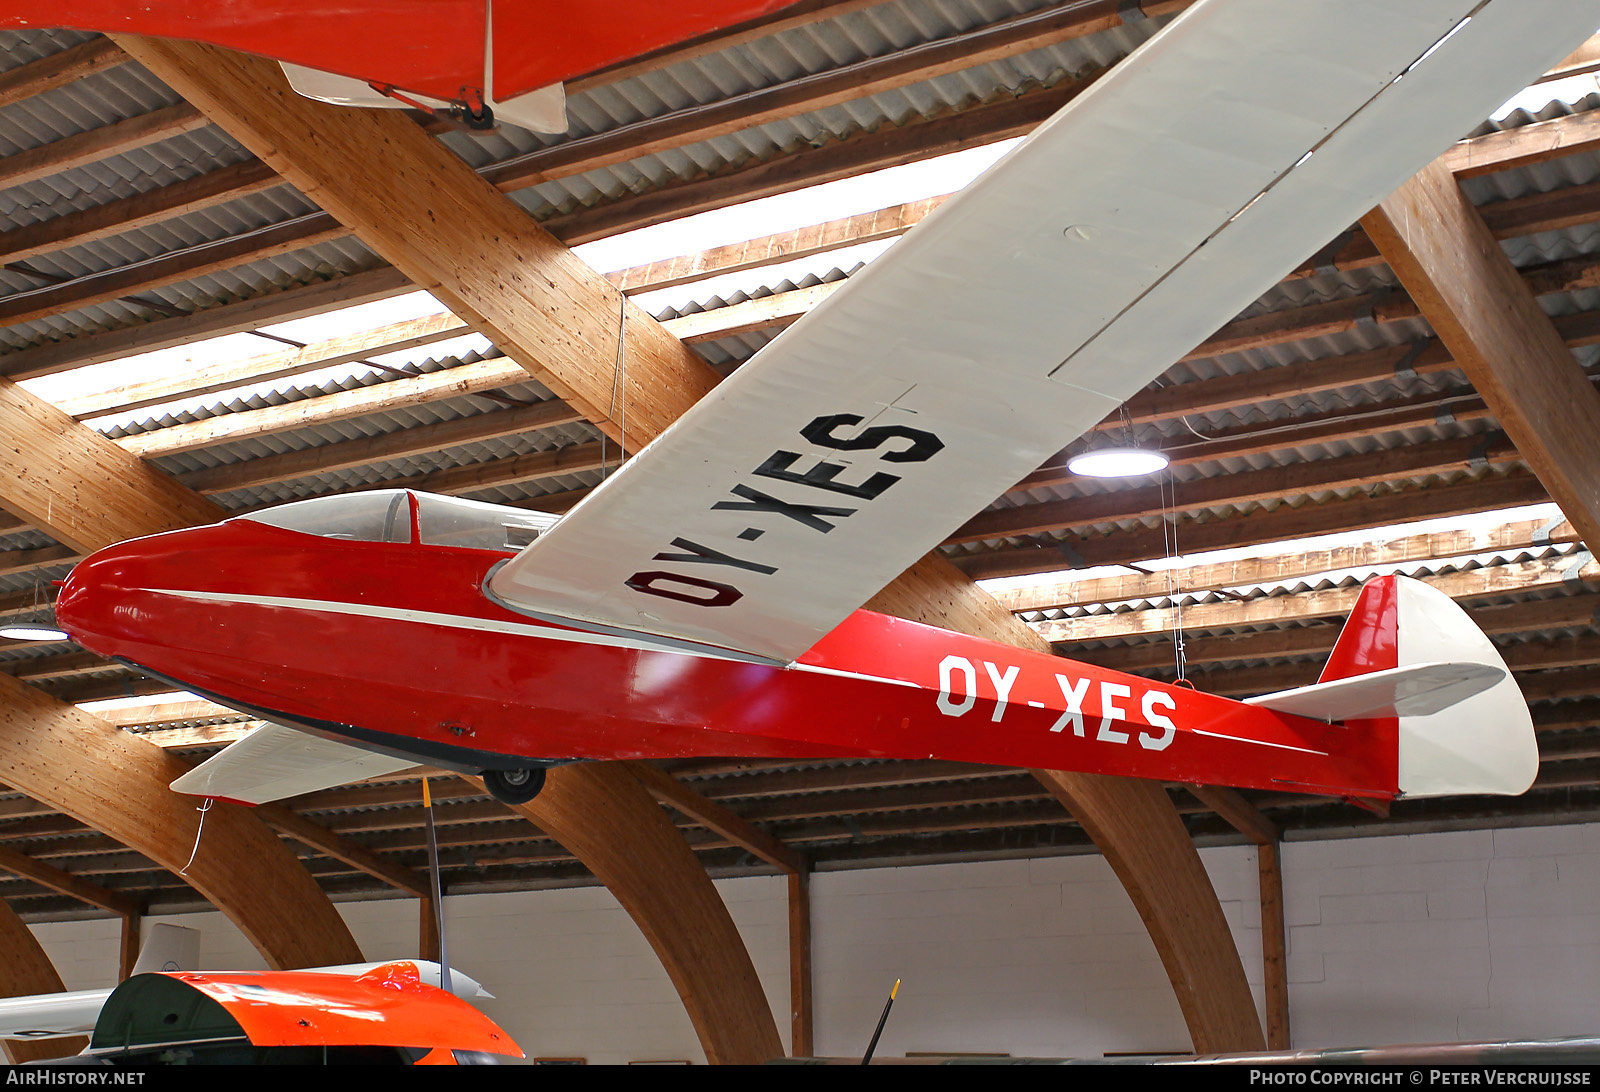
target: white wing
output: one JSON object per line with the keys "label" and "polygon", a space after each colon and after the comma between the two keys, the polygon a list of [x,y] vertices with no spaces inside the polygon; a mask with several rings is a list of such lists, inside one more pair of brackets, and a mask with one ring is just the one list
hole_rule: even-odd
{"label": "white wing", "polygon": [[978,510],[1202,341],[1600,25],[1595,0],[1336,0],[1202,0],[717,388],[559,524],[492,576],[491,592],[516,609],[787,660],[797,656]]}
{"label": "white wing", "polygon": [[418,764],[413,760],[400,759],[317,737],[282,725],[267,722],[173,781],[170,787],[178,792],[251,804],[260,804],[410,768]]}

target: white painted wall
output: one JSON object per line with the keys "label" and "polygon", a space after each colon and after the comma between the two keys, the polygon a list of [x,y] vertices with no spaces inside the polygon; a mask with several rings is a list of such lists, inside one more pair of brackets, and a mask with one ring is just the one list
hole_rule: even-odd
{"label": "white painted wall", "polygon": [[[1600,1032],[1600,825],[1290,843],[1284,847],[1293,1033],[1296,1046],[1560,1036]],[[1095,1056],[1107,1051],[1185,1050],[1188,1036],[1152,944],[1108,866],[1099,856],[821,873],[813,881],[816,1048],[822,1054],[859,1055],[896,977],[905,980],[879,1051],[1001,1051],[1018,1055]],[[485,982],[500,999],[483,1007],[533,1055],[582,1056],[595,1063],[674,1058],[704,1060],[682,1007],[648,945],[608,892],[590,888],[452,897],[446,901],[451,960]],[[788,1039],[785,883],[775,876],[719,881]],[[1230,846],[1202,851],[1260,1001],[1260,937],[1254,850]],[[117,923],[105,920],[34,926],[70,989],[111,984],[117,960]],[[415,954],[418,904],[393,900],[340,906],[369,959]],[[260,959],[227,920],[208,914],[162,919],[203,929],[202,959],[211,967],[260,968]]]}

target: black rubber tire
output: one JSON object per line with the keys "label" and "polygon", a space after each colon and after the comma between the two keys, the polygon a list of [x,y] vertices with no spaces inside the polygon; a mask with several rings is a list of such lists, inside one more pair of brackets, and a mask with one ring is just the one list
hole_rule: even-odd
{"label": "black rubber tire", "polygon": [[467,128],[476,131],[484,131],[493,130],[496,126],[496,121],[492,108],[485,104],[478,113],[474,111],[469,106],[463,105],[461,109],[462,119]]}
{"label": "black rubber tire", "polygon": [[544,786],[546,778],[546,770],[543,766],[508,771],[502,770],[485,770],[483,777],[486,788],[492,797],[501,802],[513,806],[527,803],[535,799]]}

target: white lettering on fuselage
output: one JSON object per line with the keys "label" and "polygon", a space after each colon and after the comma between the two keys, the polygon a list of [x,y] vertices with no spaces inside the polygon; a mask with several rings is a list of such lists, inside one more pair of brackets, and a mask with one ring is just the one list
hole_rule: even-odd
{"label": "white lettering on fuselage", "polygon": [[1055,678],[1063,695],[1065,703],[1065,710],[1049,731],[1060,733],[1070,722],[1076,736],[1085,736],[1081,705],[1091,681],[1086,678],[1073,682],[1063,675],[1056,673]]}
{"label": "white lettering on fuselage", "polygon": [[[972,661],[957,655],[948,655],[939,663],[939,691],[935,701],[941,714],[959,718],[977,708],[979,671]],[[1132,734],[1114,725],[1127,726],[1131,708],[1121,703],[1136,696],[1132,679],[1127,683],[1100,680],[1097,693],[1100,718],[1094,738],[1097,742],[1128,744]],[[1157,731],[1140,731],[1137,737],[1140,748],[1157,751],[1165,750],[1175,738],[1176,727],[1172,719],[1160,710],[1175,711],[1177,700],[1164,690],[1150,689],[1138,694],[1138,709],[1144,726]],[[1086,737],[1085,706],[1093,681],[1088,677],[1073,678],[1059,672],[1053,676],[1062,696],[1063,709],[1048,731],[1060,734],[1070,726],[1075,737]],[[991,723],[1001,723],[1012,703],[1011,696],[1022,670],[1016,665],[1005,665],[980,660],[991,692],[982,696],[992,699]],[[1045,703],[1027,699],[1026,706],[1036,709],[1046,708]]]}
{"label": "white lettering on fuselage", "polygon": [[1111,729],[1110,725],[1115,722],[1126,722],[1126,712],[1115,704],[1113,699],[1131,697],[1133,691],[1129,686],[1103,681],[1100,685],[1100,703],[1102,710],[1102,718],[1096,738],[1098,741],[1123,744],[1129,741],[1128,733]]}
{"label": "white lettering on fuselage", "polygon": [[990,719],[995,723],[1000,723],[1007,707],[1010,691],[1020,671],[1020,667],[1012,666],[1002,674],[995,664],[984,660],[984,665],[996,692],[996,704]]}
{"label": "white lettering on fuselage", "polygon": [[[976,673],[971,663],[962,657],[952,655],[944,658],[939,665],[940,693],[936,703],[940,711],[949,716],[961,716],[973,708],[977,702],[976,683]],[[953,687],[953,674],[959,670],[964,679],[961,689],[963,697],[952,701]]]}
{"label": "white lettering on fuselage", "polygon": [[1147,749],[1160,751],[1167,748],[1173,740],[1176,730],[1174,722],[1167,716],[1155,711],[1155,706],[1159,704],[1170,710],[1176,709],[1176,701],[1171,695],[1161,691],[1151,690],[1144,695],[1141,704],[1141,710],[1144,721],[1152,727],[1163,728],[1163,734],[1158,737],[1141,732],[1139,738],[1140,744]]}

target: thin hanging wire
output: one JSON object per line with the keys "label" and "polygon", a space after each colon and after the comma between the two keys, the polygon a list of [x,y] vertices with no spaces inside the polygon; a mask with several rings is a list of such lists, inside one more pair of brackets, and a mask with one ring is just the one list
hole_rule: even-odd
{"label": "thin hanging wire", "polygon": [[441,988],[447,992],[453,992],[446,936],[438,847],[433,807],[428,778],[422,779],[424,813],[426,820],[430,882],[437,936]]}
{"label": "thin hanging wire", "polygon": [[184,866],[178,870],[178,875],[186,875],[188,868],[193,864],[198,852],[207,813],[211,810],[214,804],[214,798],[206,797],[202,805],[197,808],[201,817],[197,829],[195,841],[190,857]]}
{"label": "thin hanging wire", "polygon": [[31,622],[42,621],[45,616],[41,610],[41,596],[43,589],[43,569],[35,569],[32,592],[32,600],[27,620]]}
{"label": "thin hanging wire", "polygon": [[[613,385],[607,419],[616,419],[619,427],[618,454],[618,467],[626,458],[625,448],[626,408],[625,383],[625,346],[627,295],[620,294],[618,339],[614,364]],[[608,436],[602,428],[601,445],[601,481],[606,480],[610,470],[608,451]],[[621,400],[619,413],[619,396]]]}
{"label": "thin hanging wire", "polygon": [[1183,684],[1187,682],[1186,650],[1181,597],[1182,590],[1176,562],[1179,555],[1178,542],[1176,491],[1176,480],[1170,465],[1164,479],[1157,482],[1162,508],[1163,545],[1167,559],[1166,580],[1167,594],[1172,607],[1173,637],[1175,661],[1178,683]]}

